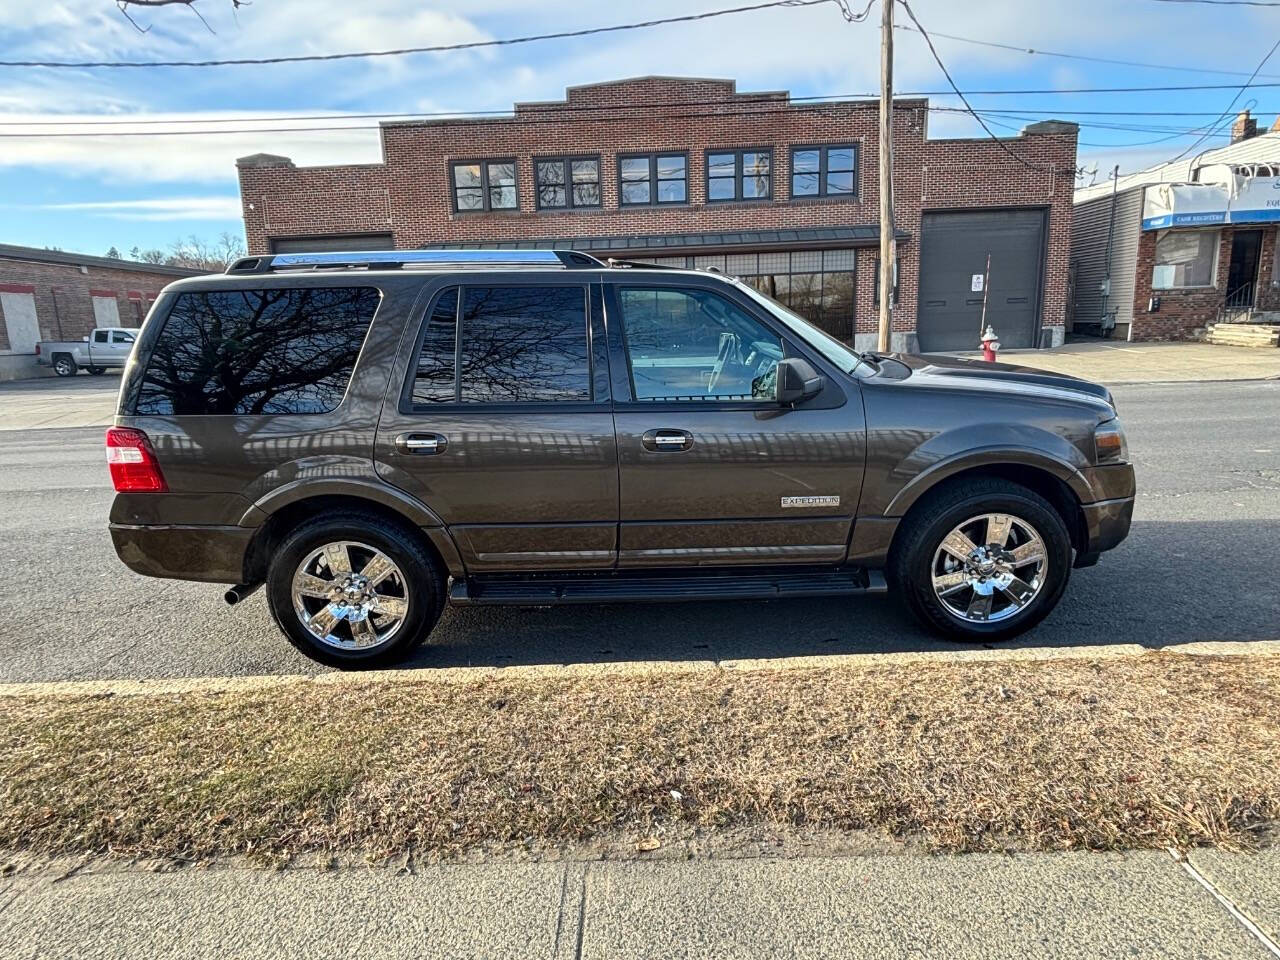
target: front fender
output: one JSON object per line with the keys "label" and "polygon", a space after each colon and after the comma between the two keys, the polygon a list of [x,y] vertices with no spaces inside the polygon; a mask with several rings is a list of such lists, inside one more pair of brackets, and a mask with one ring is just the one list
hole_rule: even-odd
{"label": "front fender", "polygon": [[898,517],[903,515],[930,489],[950,477],[971,469],[999,465],[1015,465],[1041,470],[1066,483],[1082,503],[1097,499],[1085,473],[1090,464],[1077,445],[1061,435],[1035,426],[1022,424],[968,426],[938,434],[908,452],[888,473],[889,487],[895,491],[882,511],[884,516]]}

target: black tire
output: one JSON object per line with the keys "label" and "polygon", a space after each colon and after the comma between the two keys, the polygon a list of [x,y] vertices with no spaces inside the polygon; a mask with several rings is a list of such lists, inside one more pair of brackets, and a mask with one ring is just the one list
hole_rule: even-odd
{"label": "black tire", "polygon": [[[928,496],[908,514],[896,535],[887,572],[892,586],[920,622],[951,639],[964,642],[993,642],[1019,635],[1039,623],[1056,606],[1069,580],[1073,552],[1069,532],[1058,511],[1038,493],[1015,483],[994,478],[976,478],[955,482]],[[975,622],[953,612],[935,593],[933,582],[935,555],[950,532],[972,518],[991,513],[1008,515],[1036,530],[1044,544],[1047,566],[1038,591],[1031,600],[1002,619],[989,622]],[[1013,603],[1002,591],[996,595],[1006,608]]]}
{"label": "black tire", "polygon": [[[325,514],[307,521],[290,532],[274,551],[265,584],[268,603],[274,620],[291,644],[312,660],[345,669],[363,669],[388,665],[404,658],[430,634],[442,611],[445,598],[445,577],[440,564],[421,536],[408,527],[375,514],[352,511]],[[353,541],[374,547],[387,555],[404,574],[408,610],[399,628],[386,642],[365,649],[345,650],[325,643],[305,627],[293,607],[292,583],[296,569],[310,553],[334,541]]]}
{"label": "black tire", "polygon": [[60,377],[74,377],[78,371],[78,366],[73,358],[67,354],[58,354],[53,359],[53,367],[56,374]]}
{"label": "black tire", "polygon": [[88,366],[86,369],[89,374],[95,376],[100,376],[106,373],[106,367],[96,366]]}

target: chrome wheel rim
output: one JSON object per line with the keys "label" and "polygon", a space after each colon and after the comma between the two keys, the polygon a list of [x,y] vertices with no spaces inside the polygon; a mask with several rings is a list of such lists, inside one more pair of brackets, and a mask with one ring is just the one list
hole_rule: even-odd
{"label": "chrome wheel rim", "polygon": [[386,643],[400,630],[407,615],[409,602],[407,581],[398,567],[387,554],[366,544],[353,541],[330,542],[311,552],[296,568],[291,588],[294,610],[305,630],[324,644],[342,650],[365,650]]}
{"label": "chrome wheel rim", "polygon": [[1007,514],[989,513],[973,517],[956,526],[943,540],[934,555],[931,568],[932,588],[941,606],[950,615],[966,623],[986,623],[1002,621],[1015,616],[1030,605],[1042,589],[1048,573],[1047,549],[1038,531],[1026,521]]}

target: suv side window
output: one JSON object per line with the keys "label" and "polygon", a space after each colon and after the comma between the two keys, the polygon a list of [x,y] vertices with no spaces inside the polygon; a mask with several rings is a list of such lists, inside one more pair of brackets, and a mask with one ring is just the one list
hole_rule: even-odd
{"label": "suv side window", "polygon": [[592,396],[588,336],[587,289],[583,286],[450,286],[438,294],[429,313],[419,349],[411,396],[414,405],[448,402],[483,403],[591,401]]}
{"label": "suv side window", "polygon": [[740,308],[711,291],[645,287],[618,289],[633,391],[636,401],[773,401],[776,397],[776,368],[784,353],[781,338]]}
{"label": "suv side window", "polygon": [[306,288],[194,292],[179,295],[155,341],[137,396],[137,415],[311,414],[329,412],[340,404],[381,296],[376,288],[316,287]]}

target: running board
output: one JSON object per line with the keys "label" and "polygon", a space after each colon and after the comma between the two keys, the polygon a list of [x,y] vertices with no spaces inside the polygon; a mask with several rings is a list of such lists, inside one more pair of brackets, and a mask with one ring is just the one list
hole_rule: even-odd
{"label": "running board", "polygon": [[571,575],[491,575],[451,581],[448,599],[456,605],[504,604],[509,605],[544,605],[581,603],[693,601],[735,599],[759,600],[810,597],[832,597],[887,592],[884,577],[880,571],[846,568],[840,570],[756,572],[750,573],[723,571],[694,574],[686,572],[606,572]]}

